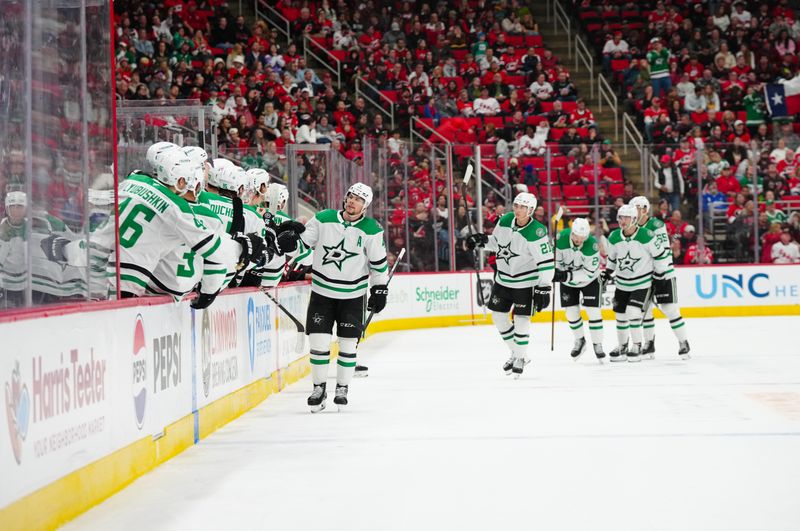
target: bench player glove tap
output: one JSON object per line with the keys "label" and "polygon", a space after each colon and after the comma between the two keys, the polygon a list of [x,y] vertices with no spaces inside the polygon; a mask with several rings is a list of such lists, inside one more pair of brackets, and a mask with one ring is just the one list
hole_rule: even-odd
{"label": "bench player glove tap", "polygon": [[237,265],[237,269],[241,269],[251,262],[255,263],[259,263],[262,258],[268,251],[268,246],[262,237],[255,233],[239,234],[234,236],[233,240],[240,244],[242,251]]}
{"label": "bench player glove tap", "polygon": [[607,284],[613,281],[613,275],[612,271],[608,269],[604,269],[601,274],[600,277],[601,277],[601,281],[605,284]]}
{"label": "bench player glove tap", "polygon": [[71,241],[67,239],[51,233],[51,235],[43,239],[40,243],[42,250],[49,261],[63,263],[67,261],[64,251],[64,247]]}
{"label": "bench player glove tap", "polygon": [[535,286],[533,292],[533,300],[535,311],[539,312],[550,305],[550,296],[551,288],[548,286]]}
{"label": "bench player glove tap", "polygon": [[485,246],[488,242],[488,235],[481,233],[474,233],[467,236],[466,241],[467,246],[470,250],[474,250],[477,247],[481,247]]}
{"label": "bench player glove tap", "polygon": [[300,239],[299,234],[293,230],[286,230],[282,232],[279,231],[276,238],[277,247],[280,255],[290,252],[294,252],[297,248],[299,239]]}
{"label": "bench player glove tap", "polygon": [[371,287],[371,294],[368,300],[367,309],[376,313],[380,313],[386,306],[388,294],[388,287],[385,285],[377,285]]}
{"label": "bench player glove tap", "polygon": [[569,271],[556,269],[554,275],[553,280],[556,282],[564,282],[568,281],[571,277],[571,272]]}
{"label": "bench player glove tap", "polygon": [[305,225],[301,223],[294,220],[287,220],[278,225],[275,232],[279,235],[284,232],[291,231],[297,234],[302,234],[305,230]]}

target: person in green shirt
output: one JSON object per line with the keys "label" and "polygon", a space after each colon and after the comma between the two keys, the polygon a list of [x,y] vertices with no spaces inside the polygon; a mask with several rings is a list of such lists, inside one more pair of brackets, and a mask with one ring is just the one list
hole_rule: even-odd
{"label": "person in green shirt", "polygon": [[669,70],[669,63],[672,55],[668,48],[664,47],[660,39],[656,37],[651,40],[653,46],[652,50],[647,53],[647,60],[650,66],[650,76],[654,92],[655,97],[666,97],[672,85]]}
{"label": "person in green shirt", "polygon": [[746,116],[746,124],[752,132],[760,125],[765,123],[766,113],[765,103],[761,91],[761,84],[758,91],[753,85],[747,87],[747,93],[743,100]]}
{"label": "person in green shirt", "polygon": [[776,208],[773,200],[767,200],[766,203],[766,210],[765,210],[769,224],[776,223],[785,223],[788,219],[787,215],[781,210]]}
{"label": "person in green shirt", "polygon": [[488,49],[488,44],[486,40],[486,34],[480,31],[477,35],[478,40],[473,44],[471,48],[471,52],[473,56],[476,63],[480,63],[479,59],[486,54],[486,50]]}

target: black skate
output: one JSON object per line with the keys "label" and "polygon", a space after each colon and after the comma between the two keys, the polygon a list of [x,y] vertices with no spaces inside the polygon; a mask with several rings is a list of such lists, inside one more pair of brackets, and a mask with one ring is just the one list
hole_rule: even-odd
{"label": "black skate", "polygon": [[645,342],[644,346],[641,353],[643,359],[647,359],[651,360],[655,359],[655,351],[654,340],[650,340]]}
{"label": "black skate", "polygon": [[504,371],[506,375],[508,375],[512,374],[512,370],[514,361],[514,357],[512,356],[504,363],[503,367],[503,371]]}
{"label": "black skate", "polygon": [[586,346],[586,342],[585,338],[577,339],[572,350],[570,353],[571,358],[576,361],[578,360],[585,350]]}
{"label": "black skate", "polygon": [[602,344],[598,343],[593,345],[594,351],[599,362],[602,364],[604,359],[606,355],[603,349]]}
{"label": "black skate", "polygon": [[521,375],[526,364],[526,360],[523,358],[514,358],[512,369],[512,374],[513,372],[514,379],[518,379]]}
{"label": "black skate", "polygon": [[690,348],[688,340],[679,342],[679,350],[678,354],[680,358],[686,360],[690,359]]}
{"label": "black skate", "polygon": [[347,396],[348,392],[348,385],[341,385],[337,384],[335,393],[334,402],[338,407],[341,412],[344,408],[344,407],[348,405],[348,400]]}
{"label": "black skate", "polygon": [[307,398],[307,403],[310,408],[312,413],[316,413],[326,409],[325,400],[327,399],[326,386],[326,382],[318,385],[315,385],[312,394]]}
{"label": "black skate", "polygon": [[637,362],[641,361],[640,352],[641,354],[641,344],[636,343],[632,345],[632,347],[627,354],[627,362]]}
{"label": "black skate", "polygon": [[617,347],[612,350],[609,355],[611,362],[622,362],[626,361],[627,353],[628,353],[628,349],[627,345],[621,347]]}
{"label": "black skate", "polygon": [[356,365],[354,375],[354,377],[368,377],[368,367],[363,365]]}

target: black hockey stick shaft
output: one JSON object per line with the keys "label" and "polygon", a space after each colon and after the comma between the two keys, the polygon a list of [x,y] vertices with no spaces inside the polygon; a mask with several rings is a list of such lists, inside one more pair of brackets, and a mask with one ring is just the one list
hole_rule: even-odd
{"label": "black hockey stick shaft", "polygon": [[[390,271],[387,281],[387,288],[393,277],[396,269],[398,265],[401,261],[405,254],[406,250],[404,247],[398,254],[396,259]],[[373,318],[375,314],[375,310],[371,310],[362,328],[362,332],[361,337],[363,338],[367,328]]]}
{"label": "black hockey stick shaft", "polygon": [[[462,197],[464,201],[471,234],[477,233],[468,208],[467,199],[467,186],[473,172],[473,167],[469,162],[461,185]],[[473,264],[477,280],[478,289],[477,290],[478,300],[479,304],[483,307],[485,316],[486,309],[481,280],[479,272],[479,250],[476,248],[473,252]]]}
{"label": "black hockey stick shaft", "polygon": [[267,297],[277,305],[279,309],[283,311],[286,316],[296,325],[298,333],[302,334],[305,333],[305,327],[299,319],[298,319],[290,312],[274,297],[266,291],[262,291]]}
{"label": "black hockey stick shaft", "polygon": [[[551,294],[552,298],[551,325],[551,352],[554,351],[554,341],[555,319],[556,282],[554,277],[552,284]],[[563,210],[560,206],[554,221],[554,244],[553,248],[554,258],[554,269],[557,268],[557,259],[558,225],[563,214]]]}

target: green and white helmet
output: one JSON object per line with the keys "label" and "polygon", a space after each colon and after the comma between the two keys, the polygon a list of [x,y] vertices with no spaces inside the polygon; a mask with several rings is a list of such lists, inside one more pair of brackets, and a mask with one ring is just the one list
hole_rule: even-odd
{"label": "green and white helmet", "polygon": [[227,159],[221,158],[216,158],[211,161],[211,167],[209,168],[208,179],[208,183],[213,186],[223,189],[227,189],[217,184],[217,175],[220,175],[224,169],[229,168],[235,166],[233,162]]}
{"label": "green and white helmet", "polygon": [[180,149],[165,153],[158,163],[157,179],[165,185],[177,188],[178,183],[181,177],[186,180],[186,187],[177,191],[181,195],[190,189],[190,184],[196,180],[196,167],[186,155]]}
{"label": "green and white helmet", "polygon": [[221,190],[232,191],[238,193],[242,182],[239,175],[241,169],[231,163],[222,167],[217,167],[215,161],[215,166],[212,171],[209,172],[209,184]]}
{"label": "green and white helmet", "polygon": [[11,191],[6,194],[5,200],[5,204],[6,208],[13,206],[27,206],[27,196],[25,192],[19,191]]}
{"label": "green and white helmet", "polygon": [[151,171],[155,174],[157,174],[158,170],[157,162],[160,155],[170,150],[176,149],[180,149],[178,145],[171,142],[157,142],[149,147],[146,153],[146,159]]}

